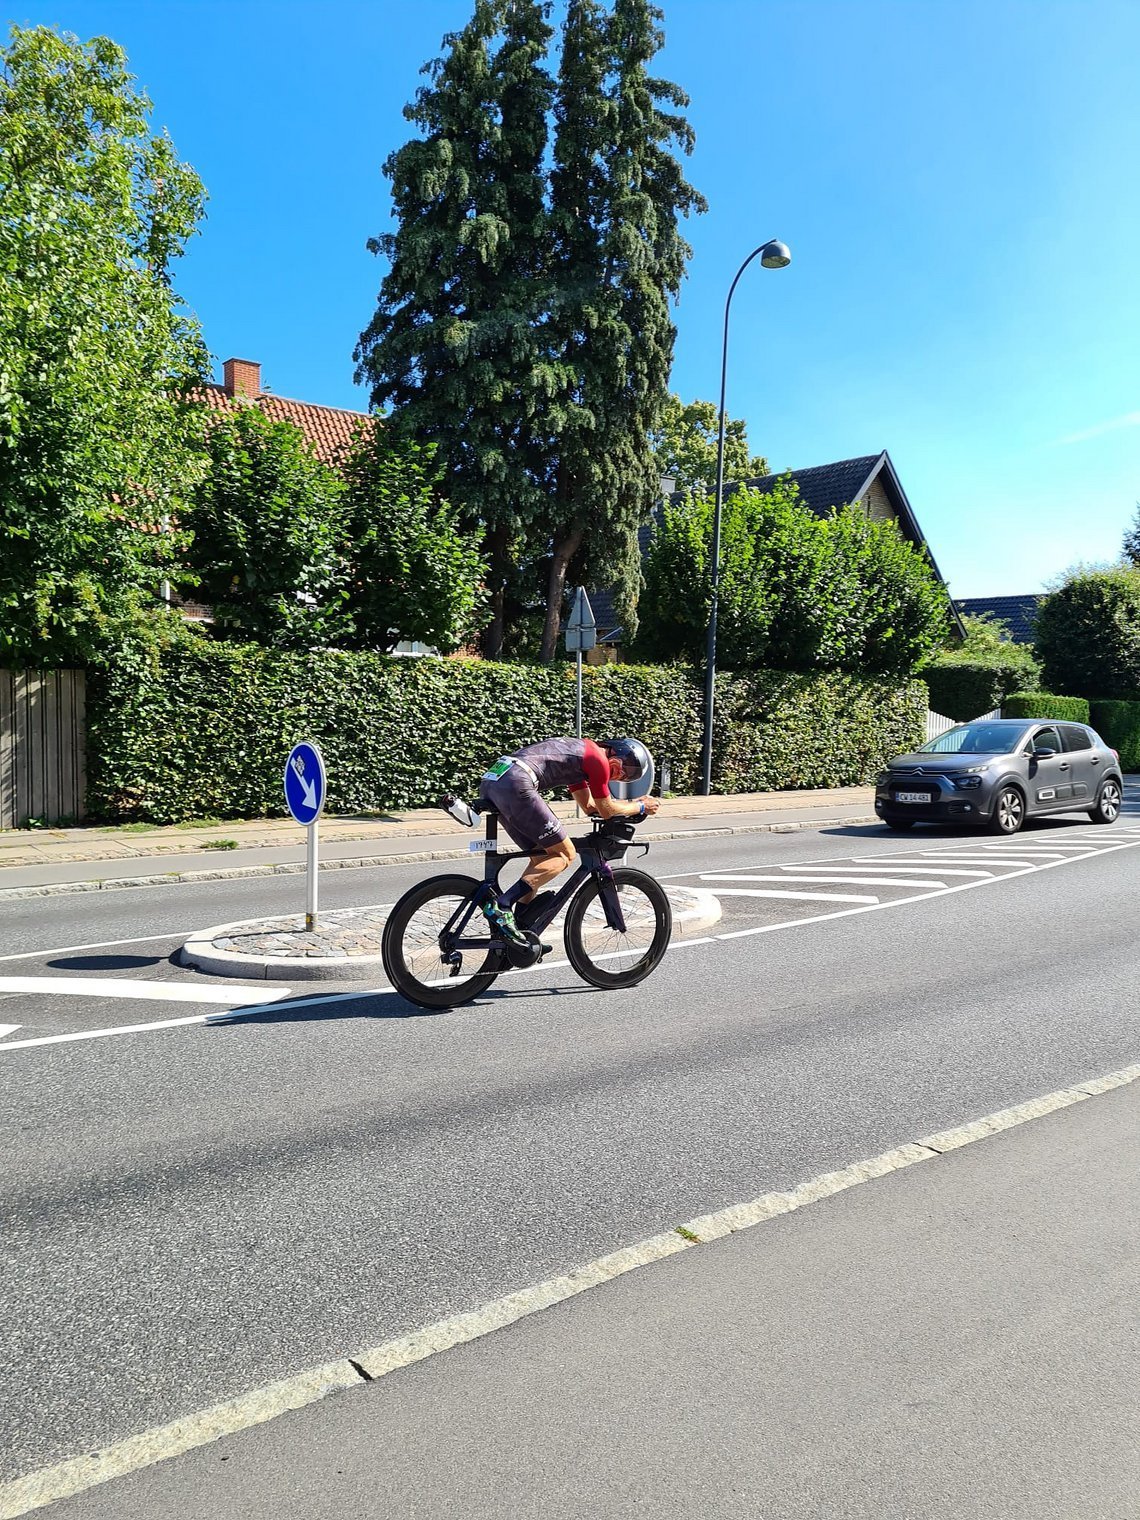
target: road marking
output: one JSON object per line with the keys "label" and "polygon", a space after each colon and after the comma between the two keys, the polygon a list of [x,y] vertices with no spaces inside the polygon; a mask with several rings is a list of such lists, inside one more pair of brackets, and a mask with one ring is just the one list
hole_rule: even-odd
{"label": "road marking", "polygon": [[49,958],[78,951],[111,948],[127,945],[151,943],[159,941],[184,938],[185,934],[178,931],[166,934],[71,946],[0,956],[0,963],[21,960],[44,958]]}
{"label": "road marking", "polygon": [[[49,996],[68,995],[94,998],[107,997],[144,1000],[237,1004],[267,1000],[261,992],[236,984],[218,983],[199,985],[195,983],[149,981],[144,979],[78,977],[74,976],[47,976],[43,977],[0,977],[0,993],[40,994]],[[276,995],[284,997],[290,989],[284,988]]]}
{"label": "road marking", "polygon": [[18,1024],[0,1024],[0,1039],[6,1038],[10,1034],[14,1033],[22,1026]]}
{"label": "road marking", "polygon": [[1035,869],[1035,861],[1005,856],[974,856],[954,853],[941,855],[931,852],[923,852],[922,858],[936,864],[952,864],[960,862],[970,865],[994,865],[999,863],[1029,869]]}
{"label": "road marking", "polygon": [[1140,1079],[1140,1063],[1044,1095],[811,1178],[787,1190],[764,1193],[755,1199],[711,1212],[468,1311],[440,1320],[348,1357],[322,1364],[97,1450],[24,1475],[0,1486],[0,1520],[9,1520],[264,1423],[317,1402],[335,1392],[365,1384],[492,1333],[640,1268],[831,1198],[840,1193],[916,1165],[938,1161],[945,1153],[992,1137]]}
{"label": "road marking", "polygon": [[[995,876],[993,871],[980,871],[976,868],[971,871],[959,871],[944,865],[923,865],[907,860],[899,865],[884,865],[876,866],[877,871],[908,871],[917,876],[926,876],[926,872],[930,871],[930,876],[964,876],[985,877],[986,882],[993,882],[1000,879]],[[854,872],[871,864],[873,856],[854,856],[853,859],[859,860],[861,866],[851,866]]]}
{"label": "road marking", "polygon": [[788,874],[758,874],[740,875],[725,873],[704,874],[700,879],[713,882],[793,882],[825,884],[829,882],[840,884],[892,886],[924,888],[946,886],[944,882],[938,881],[898,878],[887,876],[851,876],[828,872],[816,875],[797,872]]}
{"label": "road marking", "polygon": [[814,893],[808,892],[759,889],[721,888],[713,894],[719,897],[723,896],[772,899],[788,899],[810,901],[833,901],[871,904],[880,902],[877,897],[868,895],[832,893],[826,892]]}

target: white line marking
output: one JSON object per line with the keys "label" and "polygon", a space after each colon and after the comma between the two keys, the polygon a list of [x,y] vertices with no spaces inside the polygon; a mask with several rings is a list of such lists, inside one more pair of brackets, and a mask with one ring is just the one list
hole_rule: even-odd
{"label": "white line marking", "polygon": [[360,1367],[372,1381],[463,1344],[467,1344],[642,1267],[825,1200],[845,1191],[915,1165],[937,1161],[946,1151],[975,1143],[1140,1079],[1140,1063],[1036,1098],[918,1141],[908,1142],[834,1171],[818,1175],[784,1191],[775,1191],[701,1216],[473,1309],[413,1330],[353,1356],[296,1372],[288,1377],[97,1450],[63,1460],[0,1485],[0,1516],[16,1517],[258,1425],[314,1403],[336,1391],[363,1386]]}
{"label": "white line marking", "polygon": [[736,888],[720,888],[713,895],[720,896],[774,899],[786,899],[810,901],[831,901],[861,903],[877,903],[879,898],[867,895],[831,893],[827,892],[817,893],[760,889],[752,890]]}
{"label": "white line marking", "polygon": [[[946,895],[950,895],[986,885],[995,885],[1020,876],[1054,869],[1063,864],[1073,863],[1068,859],[1062,859],[997,876],[987,875],[985,879],[963,882],[944,889],[878,903],[874,905],[854,908],[741,930],[725,932],[715,936],[721,941],[753,936],[788,928],[800,928],[813,924],[873,912],[905,907]],[[1140,846],[1140,837],[1098,853],[1102,855]]]}
{"label": "white line marking", "polygon": [[991,865],[1003,864],[1015,867],[1034,868],[1035,861],[1003,856],[973,856],[961,854],[941,855],[931,852],[923,852],[922,859],[938,864],[950,864],[962,862],[968,865]]}
{"label": "white line marking", "polygon": [[[1063,851],[1041,849],[1034,847],[1028,848],[1020,847],[1013,853],[1019,858],[1031,858],[1035,860],[1043,858],[1057,859],[1062,858],[1069,858],[1068,853]],[[1011,852],[1004,848],[998,847],[982,847],[995,858],[1004,858]]]}
{"label": "white line marking", "polygon": [[13,1041],[0,1045],[0,1052],[63,1043],[67,1043],[176,1027],[180,1026],[207,1023],[214,1015],[198,1015],[189,1017],[129,1026],[124,1026]]}
{"label": "white line marking", "polygon": [[886,876],[852,876],[828,873],[813,875],[798,873],[784,874],[758,874],[740,875],[721,873],[702,875],[701,880],[713,882],[794,882],[826,884],[830,882],[840,884],[891,886],[924,888],[946,886],[945,882],[926,879],[916,880]]}
{"label": "white line marking", "polygon": [[[978,869],[952,869],[945,866],[923,865],[917,862],[906,862],[901,864],[876,867],[874,868],[883,871],[899,871],[917,875],[929,873],[939,876],[956,876],[972,878],[998,879],[993,871]],[[871,857],[856,858],[862,861],[862,866],[851,867],[851,869],[866,869],[871,862]]]}
{"label": "white line marking", "polygon": [[167,934],[71,946],[0,956],[0,962],[54,957],[79,951],[119,947],[125,945],[143,944],[166,940],[185,938],[186,934],[178,930]]}
{"label": "white line marking", "polygon": [[[107,997],[129,999],[199,1003],[242,1004],[267,1001],[264,992],[240,985],[223,983],[193,983],[148,981],[143,979],[78,977],[73,976],[47,976],[43,977],[0,977],[0,993],[38,994],[47,996],[68,995],[94,998]],[[276,996],[286,996],[289,988],[282,988]]]}
{"label": "white line marking", "polygon": [[18,1024],[0,1024],[0,1039],[4,1038],[18,1030],[22,1026]]}

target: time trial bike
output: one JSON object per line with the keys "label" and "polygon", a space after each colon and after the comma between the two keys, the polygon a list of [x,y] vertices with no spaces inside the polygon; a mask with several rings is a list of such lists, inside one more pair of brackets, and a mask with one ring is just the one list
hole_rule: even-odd
{"label": "time trial bike", "polygon": [[470,812],[485,815],[486,835],[469,847],[484,856],[483,880],[456,873],[434,877],[407,891],[391,909],[382,937],[383,964],[391,985],[413,1004],[433,1010],[457,1006],[485,992],[503,971],[533,967],[544,958],[543,932],[564,912],[563,937],[568,961],[580,978],[605,991],[632,987],[649,975],[664,957],[672,931],[672,912],[667,893],[652,876],[623,864],[630,848],[648,852],[648,843],[634,844],[635,821],[625,816],[593,821],[591,834],[573,839],[578,853],[577,864],[560,887],[548,889],[515,909],[516,922],[528,941],[525,948],[506,941],[486,920],[480,908],[498,888],[500,873],[509,861],[529,858],[529,852],[499,849],[497,812],[482,800],[470,805]]}

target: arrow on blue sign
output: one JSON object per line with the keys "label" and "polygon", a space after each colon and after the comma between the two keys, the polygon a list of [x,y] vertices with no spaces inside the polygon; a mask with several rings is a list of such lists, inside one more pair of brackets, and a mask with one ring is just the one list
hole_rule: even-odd
{"label": "arrow on blue sign", "polygon": [[322,755],[314,743],[303,741],[293,747],[285,767],[284,780],[285,799],[289,812],[298,823],[307,826],[315,822],[323,809],[326,791],[326,779]]}

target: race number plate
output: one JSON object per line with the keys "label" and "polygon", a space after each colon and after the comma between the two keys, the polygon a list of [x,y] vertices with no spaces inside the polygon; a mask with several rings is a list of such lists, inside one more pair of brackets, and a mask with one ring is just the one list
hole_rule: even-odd
{"label": "race number plate", "polygon": [[497,842],[487,839],[476,840],[470,841],[468,845],[468,852],[473,853],[488,853],[494,851]]}

